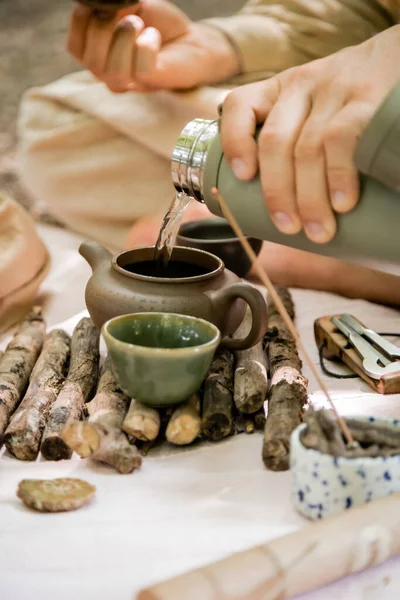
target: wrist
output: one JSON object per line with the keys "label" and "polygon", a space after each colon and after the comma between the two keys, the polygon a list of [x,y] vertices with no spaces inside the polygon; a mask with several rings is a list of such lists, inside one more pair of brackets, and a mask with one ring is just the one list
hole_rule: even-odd
{"label": "wrist", "polygon": [[241,70],[240,65],[240,57],[234,45],[224,31],[208,23],[199,22],[191,24],[196,31],[197,36],[201,36],[209,49],[210,57],[212,61],[212,75],[215,81],[227,80],[239,74]]}

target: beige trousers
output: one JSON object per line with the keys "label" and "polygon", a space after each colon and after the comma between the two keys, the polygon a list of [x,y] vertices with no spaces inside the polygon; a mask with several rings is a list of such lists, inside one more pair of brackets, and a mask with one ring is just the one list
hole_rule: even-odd
{"label": "beige trousers", "polygon": [[218,105],[228,93],[228,89],[208,88],[180,93],[161,92],[150,94],[129,93],[115,95],[88,72],[79,72],[43,87],[29,90],[23,98],[18,122],[21,172],[22,181],[39,203],[44,203],[48,211],[70,228],[82,234],[116,248],[122,247],[131,226],[137,219],[166,210],[173,194],[170,170],[170,159],[175,142],[186,123],[197,117],[216,118]]}

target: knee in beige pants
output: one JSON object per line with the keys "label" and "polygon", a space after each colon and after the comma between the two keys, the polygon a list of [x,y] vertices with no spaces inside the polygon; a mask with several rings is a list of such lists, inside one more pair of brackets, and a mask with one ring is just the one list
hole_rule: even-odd
{"label": "knee in beige pants", "polygon": [[[113,94],[86,72],[72,75],[43,88],[29,90],[22,102],[19,121],[20,153],[23,183],[38,202],[45,204],[49,212],[75,231],[116,247],[122,246],[131,225],[137,220],[166,210],[173,194],[173,189],[170,172],[170,158],[173,146],[183,126],[195,116],[214,116],[222,92],[209,89],[185,94]],[[206,103],[200,100],[206,96]]]}

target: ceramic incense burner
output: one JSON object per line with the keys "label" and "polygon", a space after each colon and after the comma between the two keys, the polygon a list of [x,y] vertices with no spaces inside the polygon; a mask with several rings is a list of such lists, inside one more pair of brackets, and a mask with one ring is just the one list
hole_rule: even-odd
{"label": "ceramic incense burner", "polygon": [[[307,425],[302,424],[292,434],[291,445],[292,504],[303,515],[312,520],[323,519],[340,513],[353,507],[368,503],[400,491],[400,455],[352,458],[332,456],[304,446],[301,439],[301,434]],[[400,423],[399,419],[380,419],[372,417],[355,417],[360,422],[369,423],[373,426],[383,425],[395,435],[399,433]]]}
{"label": "ceramic incense burner", "polygon": [[[80,253],[92,267],[93,273],[86,286],[86,304],[91,317],[95,324],[100,328],[111,318],[126,314],[148,312],[176,313],[201,318],[216,325],[224,338],[222,342],[226,347],[242,349],[251,347],[261,340],[267,329],[267,306],[262,294],[249,284],[242,281],[233,273],[225,268],[222,260],[210,253],[198,249],[175,247],[167,269],[158,266],[154,259],[154,247],[146,247],[125,251],[113,257],[105,248],[95,242],[84,242],[80,248]],[[252,311],[252,327],[245,339],[230,339],[242,321],[246,310],[246,302]]]}

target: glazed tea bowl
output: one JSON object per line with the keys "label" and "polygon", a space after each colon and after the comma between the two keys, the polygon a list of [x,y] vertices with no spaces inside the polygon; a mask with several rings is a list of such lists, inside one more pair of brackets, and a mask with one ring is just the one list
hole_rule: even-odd
{"label": "glazed tea bowl", "polygon": [[221,338],[220,333],[216,326],[204,320],[189,316],[172,313],[138,313],[115,317],[103,325],[102,333],[113,364],[114,373],[121,388],[128,396],[150,406],[161,407],[176,405],[186,400],[199,389],[206,375]]}
{"label": "glazed tea bowl", "polygon": [[[340,513],[353,507],[358,506],[400,491],[400,455],[391,456],[350,458],[346,457],[336,457],[304,446],[301,437],[306,425],[302,424],[293,432],[291,440],[290,464],[292,483],[291,493],[293,506],[304,516],[312,520],[323,519]],[[380,425],[394,432],[400,433],[400,421],[370,417],[356,417],[357,421]]]}
{"label": "glazed tea bowl", "polygon": [[[212,323],[220,330],[224,345],[231,348],[242,349],[249,348],[261,340],[267,329],[267,306],[263,296],[256,288],[241,280],[225,267],[221,259],[211,253],[197,249],[175,246],[167,269],[160,267],[154,260],[154,246],[146,247],[125,251],[113,257],[106,249],[94,242],[86,242],[80,246],[80,252],[92,267],[93,273],[86,286],[86,306],[93,321],[99,328],[112,317],[128,314],[146,312],[159,312],[183,314],[203,319]],[[230,338],[242,321],[246,310],[246,303],[250,307],[252,315],[252,326],[247,336],[243,339]]]}
{"label": "glazed tea bowl", "polygon": [[[224,219],[216,217],[184,223],[180,228],[177,239],[177,244],[180,246],[196,248],[210,252],[219,257],[224,262],[225,267],[241,278],[246,276],[249,272],[251,268],[251,262],[243,248],[239,238],[237,238],[229,223]],[[255,238],[246,238],[256,255],[260,252],[263,242]]]}

